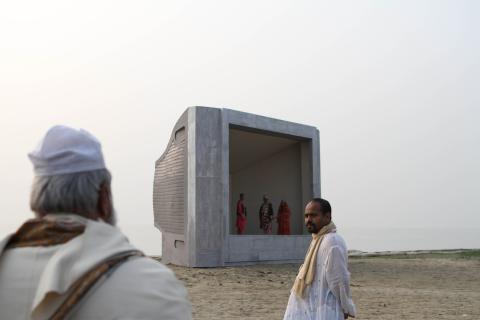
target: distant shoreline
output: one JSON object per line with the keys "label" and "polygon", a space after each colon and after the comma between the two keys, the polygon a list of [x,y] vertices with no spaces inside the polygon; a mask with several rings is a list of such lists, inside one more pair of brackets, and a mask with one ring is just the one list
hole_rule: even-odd
{"label": "distant shoreline", "polygon": [[[449,258],[472,259],[480,259],[480,248],[478,249],[454,249],[432,250],[417,250],[395,251],[388,251],[366,252],[358,250],[350,250],[348,254],[350,259],[351,258],[355,259],[380,257],[385,258],[395,258],[399,259],[404,258]],[[151,255],[150,257],[156,260],[161,261],[161,256],[157,255]],[[271,262],[258,263],[261,264],[290,264],[289,262],[285,263],[277,263],[270,261]],[[253,265],[257,263],[252,263]]]}
{"label": "distant shoreline", "polygon": [[349,258],[370,258],[375,257],[398,258],[438,258],[442,257],[447,258],[480,258],[480,249],[445,249],[441,250],[418,250],[396,251],[386,251],[366,252],[358,250],[353,250],[349,251]]}

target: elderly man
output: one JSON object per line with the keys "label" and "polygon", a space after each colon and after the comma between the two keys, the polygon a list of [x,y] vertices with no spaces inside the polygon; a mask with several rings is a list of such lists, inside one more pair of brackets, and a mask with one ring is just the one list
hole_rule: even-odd
{"label": "elderly man", "polygon": [[30,206],[37,217],[24,223],[17,232],[0,242],[0,307],[1,319],[191,319],[191,312],[185,289],[170,270],[161,264],[147,257],[128,242],[127,238],[115,226],[115,216],[111,198],[110,175],[105,166],[100,144],[89,132],[56,125],[49,130],[36,149],[29,155],[34,167],[35,176],[31,193]]}
{"label": "elderly man", "polygon": [[350,277],[347,267],[348,262],[346,245],[342,237],[336,232],[336,228],[331,219],[331,207],[328,201],[320,198],[314,198],[307,205],[305,211],[305,225],[313,237],[304,261],[295,280],[285,313],[284,320],[340,320],[355,316],[356,310],[351,298],[349,285]]}

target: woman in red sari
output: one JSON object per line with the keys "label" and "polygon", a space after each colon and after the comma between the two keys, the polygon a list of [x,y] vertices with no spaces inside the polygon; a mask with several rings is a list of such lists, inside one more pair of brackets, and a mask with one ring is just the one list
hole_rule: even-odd
{"label": "woman in red sari", "polygon": [[237,203],[236,210],[237,218],[236,220],[237,234],[244,234],[247,222],[247,218],[246,217],[247,213],[246,208],[244,204],[244,195],[245,194],[241,193],[240,198]]}
{"label": "woman in red sari", "polygon": [[290,235],[290,218],[291,212],[287,203],[287,202],[282,200],[279,207],[278,212],[277,218],[278,226],[278,235]]}

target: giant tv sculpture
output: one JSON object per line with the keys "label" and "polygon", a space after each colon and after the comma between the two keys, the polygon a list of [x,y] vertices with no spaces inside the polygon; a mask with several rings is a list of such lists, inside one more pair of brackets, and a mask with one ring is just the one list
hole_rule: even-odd
{"label": "giant tv sculpture", "polygon": [[[192,107],[187,109],[176,123],[165,151],[156,162],[153,194],[154,224],[162,232],[162,260],[167,263],[193,267],[209,267],[267,262],[294,262],[302,260],[311,238],[305,229],[303,222],[303,207],[311,197],[320,196],[319,132],[315,127],[227,109]],[[262,199],[266,194],[273,210],[273,218],[270,231],[261,228]],[[277,226],[277,211],[281,202],[288,203],[289,211],[288,228]],[[236,223],[238,210],[246,211],[242,234],[238,234]],[[239,194],[243,195],[242,207],[238,206]]]}

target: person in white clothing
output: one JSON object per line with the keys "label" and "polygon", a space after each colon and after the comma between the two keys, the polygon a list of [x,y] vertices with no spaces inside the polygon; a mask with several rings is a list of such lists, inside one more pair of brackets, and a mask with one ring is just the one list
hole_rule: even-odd
{"label": "person in white clothing", "polygon": [[191,308],[185,288],[175,277],[172,271],[158,262],[149,258],[129,243],[127,239],[115,225],[115,216],[111,195],[111,177],[105,166],[100,144],[89,132],[57,125],[49,130],[38,146],[29,156],[34,166],[35,175],[31,193],[30,205],[36,217],[24,223],[17,231],[0,242],[0,319],[169,319],[176,320],[191,319]]}
{"label": "person in white clothing", "polygon": [[331,206],[327,200],[319,198],[314,198],[307,205],[305,209],[305,224],[308,230],[312,235],[312,240],[303,263],[300,268],[292,289],[284,317],[284,320],[341,320],[356,316],[356,309],[350,294],[350,274],[348,270],[348,258],[346,245],[342,237],[338,234],[335,226],[331,219]]}

